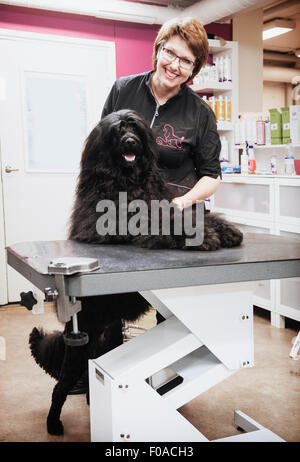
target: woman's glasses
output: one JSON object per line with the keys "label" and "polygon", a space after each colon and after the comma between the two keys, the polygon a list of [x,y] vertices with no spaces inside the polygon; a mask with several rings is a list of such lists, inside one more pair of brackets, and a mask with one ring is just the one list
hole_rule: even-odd
{"label": "woman's glasses", "polygon": [[178,58],[180,67],[184,69],[189,70],[194,66],[194,62],[186,58],[183,58],[178,56],[171,50],[167,48],[163,47],[162,46],[162,51],[164,58],[170,62],[174,62]]}

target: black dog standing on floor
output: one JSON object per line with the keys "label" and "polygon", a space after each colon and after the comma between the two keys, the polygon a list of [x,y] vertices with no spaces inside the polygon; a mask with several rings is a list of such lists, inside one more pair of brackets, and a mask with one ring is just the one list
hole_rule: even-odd
{"label": "black dog standing on floor", "polygon": [[[81,169],[76,194],[76,198],[72,215],[69,238],[87,243],[112,244],[128,243],[147,248],[187,249],[185,234],[177,235],[171,225],[169,235],[163,235],[161,225],[157,235],[136,235],[120,232],[121,227],[118,214],[112,224],[116,233],[106,234],[100,233],[96,221],[106,212],[97,206],[101,200],[111,200],[118,210],[120,192],[126,193],[127,203],[137,200],[142,200],[150,206],[152,200],[171,200],[175,195],[161,177],[156,161],[157,157],[155,141],[152,132],[144,120],[135,111],[123,110],[111,114],[102,119],[92,131],[87,139],[81,161]],[[58,381],[53,391],[51,407],[47,419],[48,432],[52,434],[63,434],[63,426],[59,418],[64,403],[69,392],[86,370],[88,359],[96,358],[122,343],[122,321],[134,321],[148,310],[149,305],[138,292],[82,298],[82,310],[78,314],[79,327],[89,335],[89,344],[79,347],[71,347],[64,344],[62,332],[47,334],[35,328],[30,335],[30,345],[32,354],[39,365],[48,373]],[[206,214],[204,220],[204,239],[201,244],[191,247],[191,250],[216,250],[222,247],[232,247],[240,245],[243,238],[242,233],[232,225],[214,214]],[[65,325],[65,332],[72,331],[72,322]],[[140,219],[150,219],[151,215],[149,209],[145,216]],[[174,212],[170,213],[170,221],[174,220]],[[126,215],[128,220],[132,217],[132,212]]]}

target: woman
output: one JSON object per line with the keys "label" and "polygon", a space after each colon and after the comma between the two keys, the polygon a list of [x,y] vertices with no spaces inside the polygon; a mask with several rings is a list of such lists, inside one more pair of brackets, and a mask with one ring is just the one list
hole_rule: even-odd
{"label": "woman", "polygon": [[114,111],[121,109],[133,109],[142,115],[149,123],[154,133],[158,147],[159,155],[158,164],[164,177],[174,191],[174,201],[181,209],[197,201],[206,199],[216,191],[220,182],[220,165],[219,161],[220,143],[214,113],[204,101],[186,85],[200,70],[207,60],[209,48],[207,35],[202,25],[195,19],[190,18],[182,19],[175,18],[165,23],[160,30],[155,41],[152,59],[153,65],[153,71],[121,78],[116,81],[103,108],[102,117]]}
{"label": "woman", "polygon": [[[204,200],[215,192],[220,182],[220,165],[219,161],[220,145],[214,113],[206,103],[186,85],[201,69],[208,57],[208,39],[203,27],[196,19],[172,19],[162,26],[155,41],[153,55],[153,71],[118,79],[112,89],[103,108],[102,117],[114,111],[122,109],[133,109],[142,115],[149,123],[154,133],[159,153],[159,165],[162,175],[174,190],[174,202],[182,209],[199,200]],[[83,393],[87,385],[87,374],[86,374],[69,394]],[[115,338],[120,338],[122,324],[121,320],[115,331]],[[132,302],[141,303],[139,293],[131,294]],[[164,319],[157,311],[157,321],[161,323]],[[122,300],[131,295],[121,294]]]}

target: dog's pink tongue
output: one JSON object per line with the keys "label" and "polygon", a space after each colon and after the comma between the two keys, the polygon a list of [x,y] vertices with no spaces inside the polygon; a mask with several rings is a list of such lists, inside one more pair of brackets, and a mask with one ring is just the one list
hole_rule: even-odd
{"label": "dog's pink tongue", "polygon": [[128,161],[131,162],[135,160],[135,155],[133,154],[124,154],[124,158]]}

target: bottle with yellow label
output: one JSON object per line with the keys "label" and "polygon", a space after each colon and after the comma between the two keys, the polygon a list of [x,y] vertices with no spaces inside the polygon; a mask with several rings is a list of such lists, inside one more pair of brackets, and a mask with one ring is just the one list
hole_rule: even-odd
{"label": "bottle with yellow label", "polygon": [[216,119],[219,123],[219,121],[224,121],[225,119],[225,102],[222,96],[220,95],[218,99],[216,101]]}
{"label": "bottle with yellow label", "polygon": [[210,96],[208,103],[211,108],[214,112],[216,115],[216,101],[214,96],[212,96],[211,98]]}
{"label": "bottle with yellow label", "polygon": [[231,101],[226,95],[225,97],[225,120],[227,121],[231,121]]}

